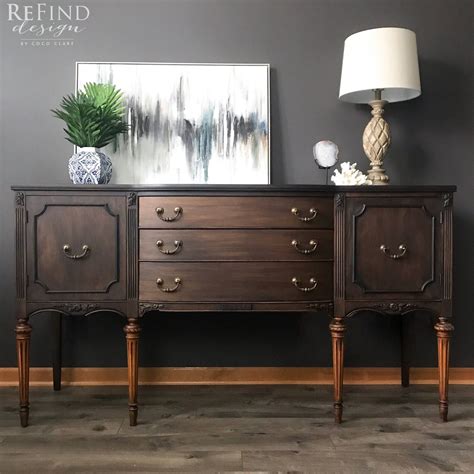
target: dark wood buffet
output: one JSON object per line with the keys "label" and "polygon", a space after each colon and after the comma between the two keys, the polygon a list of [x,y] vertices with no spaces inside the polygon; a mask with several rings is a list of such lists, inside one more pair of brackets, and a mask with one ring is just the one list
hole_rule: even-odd
{"label": "dark wood buffet", "polygon": [[[98,186],[14,187],[16,216],[16,287],[17,309],[16,337],[19,373],[20,419],[22,426],[28,426],[31,318],[45,312],[60,315],[85,315],[112,312],[124,318],[128,360],[130,425],[137,424],[138,348],[141,318],[147,313],[166,311],[324,311],[330,315],[329,329],[332,340],[334,383],[334,410],[336,422],[341,422],[344,357],[344,336],[348,320],[359,311],[366,311],[407,316],[417,310],[429,311],[437,317],[434,329],[438,339],[439,407],[441,419],[447,421],[448,396],[449,343],[452,333],[452,207],[454,186],[380,186],[346,187],[297,185],[288,186]],[[55,366],[55,386],[60,385],[60,363]],[[402,382],[408,384],[408,367],[402,366]]]}

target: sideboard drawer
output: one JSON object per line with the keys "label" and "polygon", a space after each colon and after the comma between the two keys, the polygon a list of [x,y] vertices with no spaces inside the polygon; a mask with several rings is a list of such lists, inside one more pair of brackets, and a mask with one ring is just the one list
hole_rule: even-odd
{"label": "sideboard drawer", "polygon": [[417,196],[398,198],[390,197],[360,197],[348,199],[346,219],[346,252],[348,264],[346,266],[346,296],[351,298],[396,297],[408,299],[418,298],[431,299],[442,299],[441,279],[443,272],[443,260],[440,219],[442,208],[442,198]]}
{"label": "sideboard drawer", "polygon": [[262,261],[304,261],[333,260],[333,230],[303,230],[299,229],[289,230],[225,230],[221,229],[209,230],[189,230],[177,229],[169,230],[162,229],[158,230],[140,230],[140,259],[148,261],[218,261],[239,260]]}
{"label": "sideboard drawer", "polygon": [[203,196],[165,196],[161,197],[141,197],[139,203],[139,224],[141,228],[300,228],[304,229],[319,228],[331,229],[333,225],[333,199],[322,197],[246,197],[238,196],[234,197],[220,196],[213,197]]}
{"label": "sideboard drawer", "polygon": [[28,239],[31,244],[31,252],[27,254],[28,281],[27,294],[29,299],[38,301],[50,299],[61,300],[118,300],[126,298],[125,281],[125,222],[126,210],[124,197],[95,195],[96,196],[56,195],[54,196],[32,196],[28,198]]}
{"label": "sideboard drawer", "polygon": [[299,262],[286,263],[270,262],[255,263],[249,262],[211,262],[188,263],[181,262],[165,263],[141,262],[140,267],[140,300],[173,302],[240,301],[254,302],[259,301],[302,301],[325,300],[332,298],[332,262],[307,263]]}

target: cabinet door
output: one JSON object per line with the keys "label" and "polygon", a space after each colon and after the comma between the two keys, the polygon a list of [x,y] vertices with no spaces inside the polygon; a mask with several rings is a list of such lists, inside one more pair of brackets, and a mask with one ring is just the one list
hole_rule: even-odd
{"label": "cabinet door", "polygon": [[439,219],[441,208],[441,200],[431,197],[354,197],[347,200],[346,221],[346,298],[359,299],[379,297],[391,298],[395,297],[407,299],[441,299],[442,258],[441,231]]}
{"label": "cabinet door", "polygon": [[56,195],[52,196],[32,196],[28,198],[28,278],[29,282],[27,291],[29,300],[116,300],[125,299],[125,222],[126,210],[124,197],[100,195],[90,196]]}

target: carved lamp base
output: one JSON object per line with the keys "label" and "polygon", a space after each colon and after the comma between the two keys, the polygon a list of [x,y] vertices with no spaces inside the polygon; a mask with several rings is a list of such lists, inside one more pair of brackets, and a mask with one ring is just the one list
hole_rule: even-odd
{"label": "carved lamp base", "polygon": [[388,124],[382,117],[384,112],[383,108],[387,101],[377,99],[369,102],[372,108],[371,113],[373,117],[367,125],[363,134],[363,145],[364,151],[371,164],[371,167],[368,173],[368,178],[375,185],[381,185],[388,184],[389,178],[385,173],[383,166],[383,160],[391,142],[390,128]]}

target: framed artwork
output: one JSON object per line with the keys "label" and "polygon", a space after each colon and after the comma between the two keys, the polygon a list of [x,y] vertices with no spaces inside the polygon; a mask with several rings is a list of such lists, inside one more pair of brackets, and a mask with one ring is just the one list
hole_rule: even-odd
{"label": "framed artwork", "polygon": [[86,82],[113,83],[123,92],[129,131],[103,150],[112,159],[114,172],[112,182],[139,184],[270,184],[270,85],[268,64],[201,64],[78,62],[76,66],[76,90],[80,90]]}

